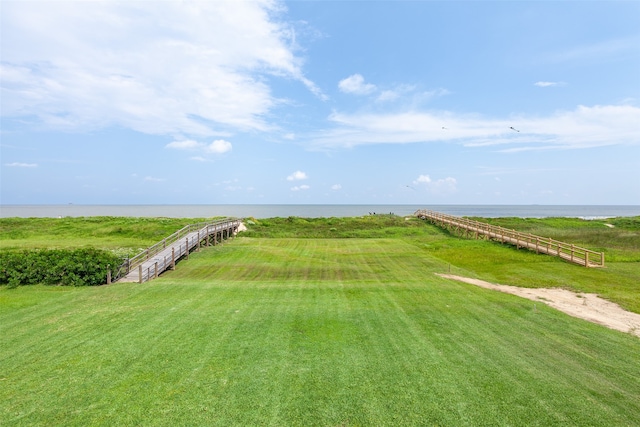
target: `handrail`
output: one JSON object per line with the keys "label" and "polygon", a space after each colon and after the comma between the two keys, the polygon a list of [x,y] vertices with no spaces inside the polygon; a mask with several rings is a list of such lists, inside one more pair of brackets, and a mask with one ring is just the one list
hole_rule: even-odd
{"label": "handrail", "polygon": [[428,219],[440,225],[462,228],[468,232],[473,232],[476,236],[483,235],[491,239],[514,245],[518,248],[523,247],[541,253],[557,256],[566,260],[588,267],[604,267],[604,253],[594,251],[549,238],[492,225],[462,217],[458,217],[429,210],[417,210],[414,215],[423,219]]}
{"label": "handrail", "polygon": [[[128,274],[129,272],[177,241],[182,239],[192,232],[200,230],[213,226],[217,227],[226,225],[230,223],[233,224],[240,220],[233,218],[225,218],[207,222],[200,222],[192,224],[188,224],[179,230],[166,237],[157,243],[143,250],[134,256],[126,259],[118,268],[115,275],[112,279],[114,282]],[[180,252],[181,257],[184,252]],[[181,250],[182,251],[182,246],[180,245]]]}

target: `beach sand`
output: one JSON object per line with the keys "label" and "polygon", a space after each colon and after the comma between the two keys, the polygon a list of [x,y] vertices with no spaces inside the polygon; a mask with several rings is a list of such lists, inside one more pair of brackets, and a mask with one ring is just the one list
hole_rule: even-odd
{"label": "beach sand", "polygon": [[485,288],[512,294],[538,302],[544,303],[569,315],[602,325],[612,329],[628,333],[640,337],[640,315],[623,309],[618,305],[601,298],[595,294],[577,293],[563,289],[553,288],[524,288],[490,283],[482,280],[447,274],[437,274],[438,276],[471,284]]}

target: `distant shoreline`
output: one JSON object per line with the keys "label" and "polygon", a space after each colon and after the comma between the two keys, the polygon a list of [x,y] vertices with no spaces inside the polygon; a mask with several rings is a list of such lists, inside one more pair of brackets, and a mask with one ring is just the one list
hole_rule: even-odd
{"label": "distant shoreline", "polygon": [[625,217],[640,216],[640,205],[457,205],[355,204],[351,205],[341,204],[330,204],[326,205],[316,204],[258,204],[166,205],[85,205],[68,204],[64,205],[0,205],[0,218],[13,217],[27,218],[32,217],[62,217],[107,216],[142,217],[203,218],[223,216],[264,218],[277,217],[352,217],[373,214],[392,214],[402,216],[408,216],[420,209],[428,209],[457,216],[538,218],[553,217],[571,217],[587,219],[601,219],[615,217]]}

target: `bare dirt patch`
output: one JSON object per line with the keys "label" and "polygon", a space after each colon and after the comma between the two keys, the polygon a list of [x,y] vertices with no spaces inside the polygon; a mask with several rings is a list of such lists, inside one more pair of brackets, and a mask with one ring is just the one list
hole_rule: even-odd
{"label": "bare dirt patch", "polygon": [[438,276],[471,284],[478,286],[511,294],[546,304],[567,314],[579,318],[640,337],[640,315],[623,309],[618,305],[601,298],[595,294],[577,293],[562,289],[554,288],[524,288],[490,283],[482,280],[447,274],[437,274]]}

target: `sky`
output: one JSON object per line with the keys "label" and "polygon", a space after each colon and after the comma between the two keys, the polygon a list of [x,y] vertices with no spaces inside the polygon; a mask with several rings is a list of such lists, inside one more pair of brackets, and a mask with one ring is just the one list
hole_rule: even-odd
{"label": "sky", "polygon": [[84,0],[66,1],[0,0],[0,204],[443,204],[640,205],[640,1],[222,1],[158,0],[114,1]]}

